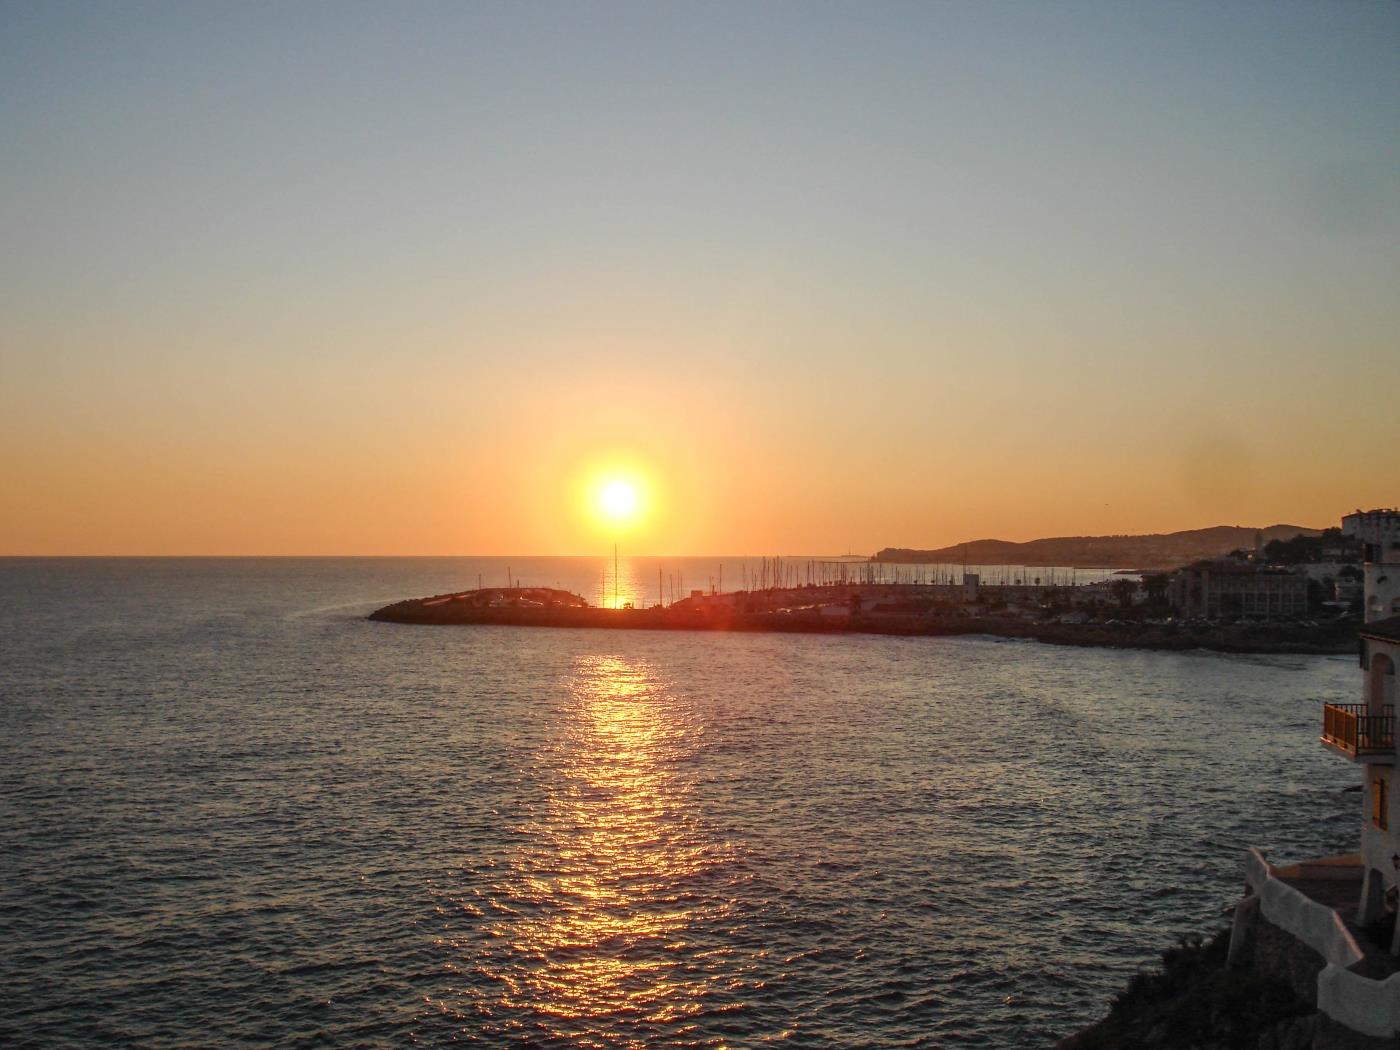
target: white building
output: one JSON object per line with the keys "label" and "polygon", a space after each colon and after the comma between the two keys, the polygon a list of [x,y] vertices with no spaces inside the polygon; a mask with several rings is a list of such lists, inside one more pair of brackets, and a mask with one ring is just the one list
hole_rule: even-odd
{"label": "white building", "polygon": [[1380,508],[1367,511],[1358,510],[1342,517],[1341,534],[1354,538],[1363,544],[1371,545],[1390,550],[1400,548],[1400,510],[1393,508]]}
{"label": "white building", "polygon": [[1394,616],[1400,615],[1400,561],[1388,562],[1368,562],[1364,566],[1363,600],[1364,616],[1367,623]]}
{"label": "white building", "polygon": [[[1361,853],[1366,872],[1358,918],[1363,924],[1382,918],[1387,910],[1394,911],[1400,890],[1400,836],[1400,778],[1395,775],[1396,756],[1395,709],[1397,666],[1400,662],[1400,616],[1367,624],[1360,631],[1363,679],[1361,704],[1340,706],[1355,711],[1351,716],[1338,711],[1338,705],[1325,705],[1323,743],[1364,766]],[[1391,954],[1400,954],[1400,924],[1391,945]],[[1341,737],[1328,736],[1328,727],[1341,730]]]}
{"label": "white building", "polygon": [[963,572],[962,599],[965,604],[976,604],[980,596],[980,574]]}
{"label": "white building", "polygon": [[1400,663],[1400,620],[1400,615],[1366,624],[1359,632],[1362,675],[1359,703],[1324,705],[1322,744],[1362,769],[1360,852],[1282,867],[1271,865],[1258,850],[1251,849],[1245,865],[1249,894],[1236,910],[1230,948],[1231,963],[1249,965],[1288,982],[1298,994],[1316,1004],[1328,1028],[1312,1045],[1334,1047],[1395,1047],[1400,1036],[1400,928],[1394,921],[1400,901],[1400,792],[1395,729],[1396,668]]}
{"label": "white building", "polygon": [[1400,614],[1400,510],[1384,508],[1367,511],[1357,511],[1342,518],[1342,533],[1357,539],[1363,546],[1364,576],[1364,616],[1368,623]]}

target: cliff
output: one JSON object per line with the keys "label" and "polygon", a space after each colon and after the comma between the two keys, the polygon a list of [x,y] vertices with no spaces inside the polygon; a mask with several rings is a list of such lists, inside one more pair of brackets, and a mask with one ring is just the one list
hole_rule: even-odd
{"label": "cliff", "polygon": [[1109,1014],[1101,1021],[1057,1044],[1054,1050],[1254,1050],[1311,1050],[1316,1044],[1320,1019],[1311,1005],[1295,994],[1286,983],[1248,971],[1226,968],[1228,929],[1209,940],[1188,938],[1163,954],[1161,969],[1136,975],[1118,996]]}

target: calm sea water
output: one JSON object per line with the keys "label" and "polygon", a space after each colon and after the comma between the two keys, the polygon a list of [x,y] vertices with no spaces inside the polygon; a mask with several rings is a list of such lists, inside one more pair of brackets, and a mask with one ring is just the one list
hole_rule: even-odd
{"label": "calm sea water", "polygon": [[[1258,843],[1282,859],[1354,847],[1358,773],[1317,745],[1319,701],[1354,695],[1354,659],[1079,650],[1000,640],[433,628],[367,623],[362,615],[392,599],[474,585],[476,573],[504,575],[503,561],[462,559],[270,560],[0,560],[0,1042],[22,1046],[392,1045],[685,1046],[1039,1046],[1101,1014],[1123,980],[1181,933],[1216,926],[1239,891],[1241,850]],[[602,561],[520,559],[511,572],[587,591]]]}

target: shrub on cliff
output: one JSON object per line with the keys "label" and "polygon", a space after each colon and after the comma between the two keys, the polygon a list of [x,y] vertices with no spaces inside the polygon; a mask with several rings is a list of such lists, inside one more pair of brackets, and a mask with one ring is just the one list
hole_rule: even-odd
{"label": "shrub on cliff", "polygon": [[1184,938],[1163,954],[1160,970],[1136,974],[1116,999],[1106,1019],[1060,1043],[1060,1050],[1253,1050],[1263,1045],[1287,1045],[1295,1029],[1306,1027],[1311,1008],[1282,983],[1265,979],[1251,971],[1225,969],[1229,930],[1222,931],[1207,941],[1197,934]]}

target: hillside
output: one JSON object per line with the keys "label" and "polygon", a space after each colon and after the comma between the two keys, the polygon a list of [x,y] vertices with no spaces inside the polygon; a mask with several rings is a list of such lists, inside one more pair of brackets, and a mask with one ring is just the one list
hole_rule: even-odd
{"label": "hillside", "polygon": [[1322,530],[1281,524],[1260,529],[1237,526],[1219,526],[1164,534],[1044,538],[1020,543],[993,539],[984,539],[936,549],[883,548],[872,559],[883,562],[925,563],[965,563],[987,565],[1021,565],[1167,569],[1205,558],[1217,557],[1239,548],[1253,548],[1260,534],[1264,543],[1277,539],[1289,539],[1299,534],[1316,535]]}

